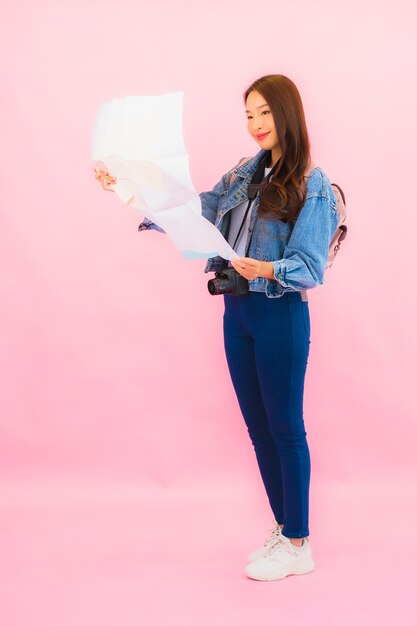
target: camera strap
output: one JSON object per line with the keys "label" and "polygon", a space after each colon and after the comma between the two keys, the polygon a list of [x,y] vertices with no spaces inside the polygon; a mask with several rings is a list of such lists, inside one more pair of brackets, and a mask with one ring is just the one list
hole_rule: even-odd
{"label": "camera strap", "polygon": [[[268,161],[272,151],[268,151],[266,155],[261,160],[258,167],[247,186],[247,193],[249,202],[233,246],[234,249],[239,237],[251,206],[254,200],[258,194],[261,187],[265,186],[269,181],[270,178],[275,171],[280,161],[279,158],[269,173],[265,177],[264,174],[265,166]],[[253,228],[248,238],[245,251],[245,256],[247,256],[252,236]]]}

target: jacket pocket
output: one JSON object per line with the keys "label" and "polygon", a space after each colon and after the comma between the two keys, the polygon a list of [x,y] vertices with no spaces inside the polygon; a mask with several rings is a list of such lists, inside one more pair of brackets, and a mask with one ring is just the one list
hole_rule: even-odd
{"label": "jacket pocket", "polygon": [[268,240],[279,241],[287,241],[289,237],[290,233],[290,228],[288,224],[281,221],[275,218],[268,219],[262,218],[257,215],[257,226],[260,236],[265,237],[268,242]]}

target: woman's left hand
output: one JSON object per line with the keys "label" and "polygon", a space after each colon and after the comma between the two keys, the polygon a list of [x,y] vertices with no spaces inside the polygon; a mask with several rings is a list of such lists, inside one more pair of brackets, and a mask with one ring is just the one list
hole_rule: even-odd
{"label": "woman's left hand", "polygon": [[273,279],[274,275],[273,270],[274,270],[272,262],[266,262],[246,257],[236,259],[232,259],[231,263],[235,270],[238,272],[248,280],[252,280],[258,277],[263,277]]}

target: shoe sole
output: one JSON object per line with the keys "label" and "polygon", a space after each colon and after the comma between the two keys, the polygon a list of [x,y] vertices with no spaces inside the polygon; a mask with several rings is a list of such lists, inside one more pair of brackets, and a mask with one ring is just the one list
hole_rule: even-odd
{"label": "shoe sole", "polygon": [[256,575],[245,572],[248,577],[255,580],[266,581],[280,580],[288,576],[295,575],[302,575],[310,573],[315,570],[315,564],[313,560],[309,558],[309,560],[298,566],[300,567],[294,567],[292,571],[287,573],[283,575],[275,576],[269,576],[261,574]]}

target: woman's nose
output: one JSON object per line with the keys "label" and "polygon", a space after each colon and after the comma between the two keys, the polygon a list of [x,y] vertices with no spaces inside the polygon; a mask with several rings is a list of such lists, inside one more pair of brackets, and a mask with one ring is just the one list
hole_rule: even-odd
{"label": "woman's nose", "polygon": [[254,132],[258,133],[262,128],[262,120],[253,120],[251,126]]}

